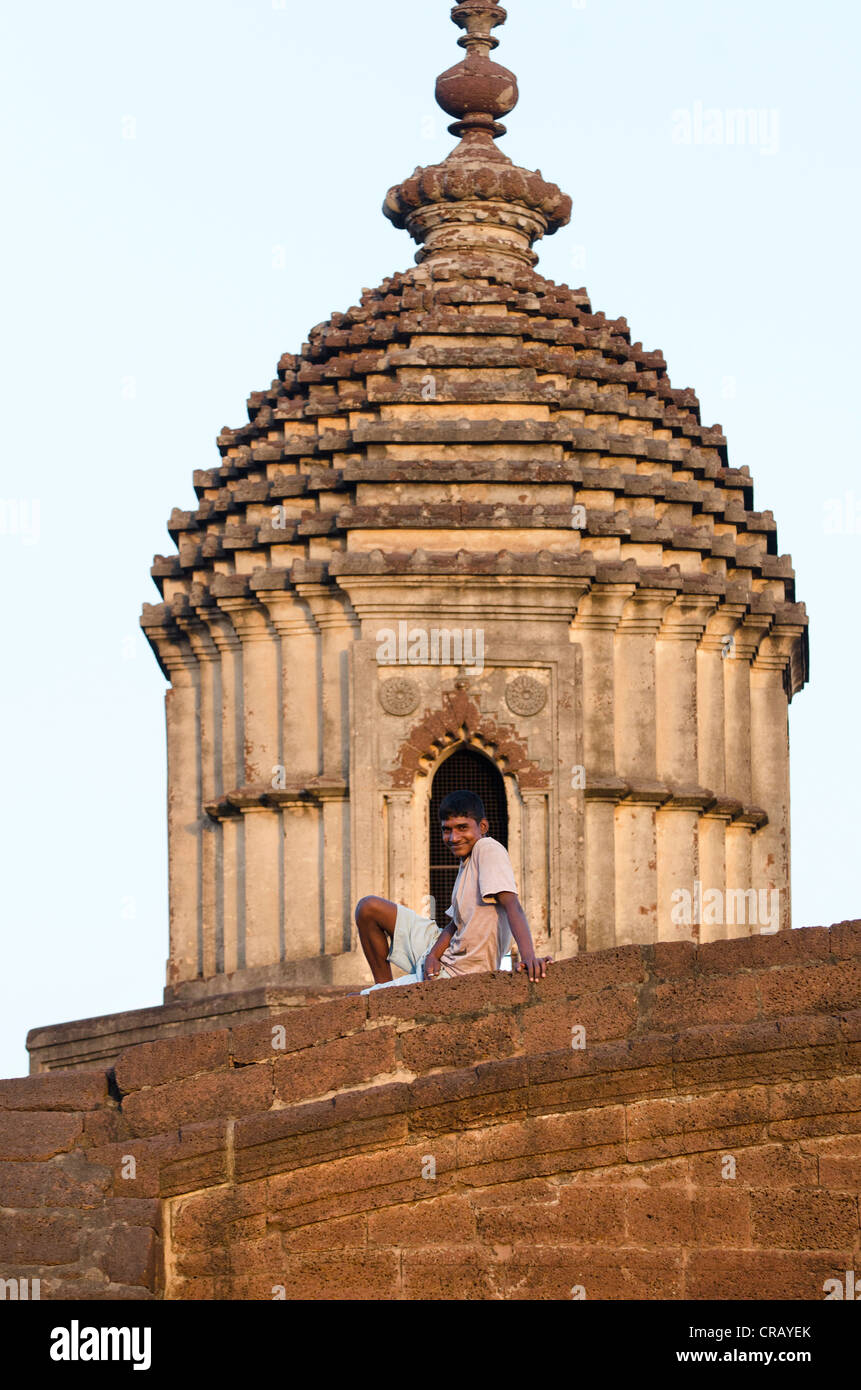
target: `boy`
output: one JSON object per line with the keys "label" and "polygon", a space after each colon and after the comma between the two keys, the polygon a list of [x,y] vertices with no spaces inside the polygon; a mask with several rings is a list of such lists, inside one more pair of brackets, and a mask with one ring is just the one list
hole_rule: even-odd
{"label": "boy", "polygon": [[[361,994],[382,988],[499,969],[513,936],[521,959],[517,970],[525,971],[532,982],[544,977],[553,957],[537,958],[526,918],[520,903],[511,862],[505,847],[487,835],[489,827],[483,803],[476,794],[461,790],[446,797],[440,807],[443,841],[461,862],[447,915],[452,919],[441,931],[434,922],[399,904],[377,897],[362,898],[354,912],[360,940],[376,983]],[[408,973],[402,978],[392,980],[391,962]]]}

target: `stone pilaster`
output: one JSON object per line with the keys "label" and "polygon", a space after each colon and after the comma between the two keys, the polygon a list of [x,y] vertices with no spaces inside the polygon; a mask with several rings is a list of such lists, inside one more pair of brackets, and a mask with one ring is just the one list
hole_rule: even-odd
{"label": "stone pilaster", "polygon": [[284,950],[286,959],[300,959],[320,954],[324,948],[323,897],[321,881],[321,807],[317,801],[309,801],[306,795],[310,782],[322,773],[322,714],[319,628],[305,603],[293,592],[276,591],[258,595],[280,640],[281,675],[280,746],[278,763],[283,767],[283,799],[282,889],[284,900]]}
{"label": "stone pilaster", "polygon": [[657,808],[667,800],[670,793],[657,777],[657,702],[656,641],[667,607],[675,600],[675,591],[661,588],[641,588],[628,600],[615,635],[615,703],[614,719],[617,774],[631,787],[628,795],[615,811],[616,843],[615,880],[617,945],[654,942],[658,937]]}
{"label": "stone pilaster", "polygon": [[202,819],[200,741],[200,668],[189,642],[175,631],[160,633],[159,652],[171,679],[171,688],[165,693],[168,779],[168,846],[170,954],[167,976],[168,986],[200,977],[203,967],[203,943],[201,897],[202,849]]}
{"label": "stone pilaster", "polygon": [[753,838],[762,819],[757,809],[752,777],[751,694],[751,664],[773,618],[767,614],[749,612],[731,635],[724,664],[726,759],[726,791],[729,799],[740,803],[741,809],[726,828],[725,841],[726,869],[726,936],[733,937],[748,934],[747,907],[741,913],[740,904],[749,902],[747,896],[753,888],[752,867]]}
{"label": "stone pilaster", "polygon": [[[218,797],[235,791],[242,779],[243,768],[242,759],[244,719],[244,703],[241,643],[229,619],[215,607],[201,606],[197,612],[206,625],[220,657],[217,680],[220,693],[220,736],[215,739],[216,751],[215,781]],[[231,973],[242,967],[245,958],[244,823],[240,814],[219,821],[216,836],[216,870],[215,956],[217,973]]]}
{"label": "stone pilaster", "polygon": [[609,949],[616,944],[616,904],[615,899],[616,857],[615,810],[627,786],[616,774],[615,735],[615,635],[626,604],[635,592],[635,585],[626,584],[595,585],[581,602],[571,630],[571,640],[579,644],[583,654],[584,762],[582,784],[585,796],[585,934],[581,950]]}
{"label": "stone pilaster", "polygon": [[264,609],[242,597],[219,596],[219,607],[228,617],[241,643],[243,683],[243,741],[242,786],[236,789],[236,803],[243,816],[245,915],[244,967],[266,965],[283,958],[284,933],[280,865],[280,810],[245,803],[241,788],[272,787],[280,756],[280,641],[268,621]]}
{"label": "stone pilaster", "polygon": [[787,674],[795,645],[803,630],[800,626],[778,624],[762,641],[751,670],[751,693],[753,800],[767,812],[769,822],[756,833],[752,853],[752,885],[758,892],[760,919],[767,915],[762,909],[768,904],[767,930],[791,928],[790,887],[790,796]]}
{"label": "stone pilaster", "polygon": [[[178,618],[178,626],[186,635],[199,666],[199,701],[201,798],[203,808],[217,800],[222,793],[221,774],[222,711],[221,706],[221,659],[219,651],[205,624],[196,617]],[[205,979],[213,976],[218,970],[216,944],[221,922],[220,883],[220,869],[222,850],[222,828],[220,823],[202,813],[201,818],[201,906],[202,972]]]}
{"label": "stone pilaster", "polygon": [[318,582],[298,582],[295,590],[307,604],[321,635],[322,772],[318,788],[323,818],[323,860],[322,873],[325,952],[334,955],[349,950],[352,942],[352,906],[350,902],[349,779],[350,746],[349,649],[360,633],[359,624],[345,594]]}
{"label": "stone pilaster", "polygon": [[656,647],[657,738],[656,753],[658,779],[667,786],[673,795],[657,813],[658,939],[678,941],[680,933],[697,937],[697,922],[681,927],[672,919],[679,889],[693,894],[700,877],[698,846],[699,815],[714,795],[699,785],[698,740],[698,645],[718,601],[714,596],[679,594],[665,614]]}

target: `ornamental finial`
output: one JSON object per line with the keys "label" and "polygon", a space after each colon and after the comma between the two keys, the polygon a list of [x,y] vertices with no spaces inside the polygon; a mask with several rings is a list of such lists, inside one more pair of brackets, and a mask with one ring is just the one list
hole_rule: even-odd
{"label": "ornamental finial", "polygon": [[492,35],[492,30],[506,21],[508,12],[493,0],[465,0],[452,8],[452,21],[467,32],[457,41],[466,51],[465,59],[441,75],[436,84],[436,100],[445,112],[458,118],[449,129],[452,134],[462,136],[482,134],[496,138],[505,133],[506,127],[499,122],[498,117],[509,113],[517,103],[519,94],[515,74],[490,60],[489,53],[498,46],[499,40]]}

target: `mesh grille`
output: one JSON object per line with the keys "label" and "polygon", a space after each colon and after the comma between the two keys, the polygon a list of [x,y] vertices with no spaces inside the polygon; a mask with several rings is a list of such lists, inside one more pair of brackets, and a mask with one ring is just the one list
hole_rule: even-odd
{"label": "mesh grille", "polygon": [[444,798],[453,791],[466,790],[476,793],[484,804],[489,824],[488,834],[508,848],[508,820],[504,782],[500,773],[487,758],[467,747],[461,747],[443,763],[434,777],[430,806],[429,839],[430,891],[433,900],[431,912],[438,924],[444,923],[459,865],[443,844],[440,829],[439,808]]}

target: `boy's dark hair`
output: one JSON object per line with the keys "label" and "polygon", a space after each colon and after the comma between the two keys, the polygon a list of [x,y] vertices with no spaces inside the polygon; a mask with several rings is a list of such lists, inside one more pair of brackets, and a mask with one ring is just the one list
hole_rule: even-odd
{"label": "boy's dark hair", "polygon": [[479,823],[486,818],[486,811],[482,800],[476,793],[465,790],[459,790],[451,793],[445,797],[440,806],[439,811],[440,821],[443,822],[450,817],[463,816],[469,817]]}

